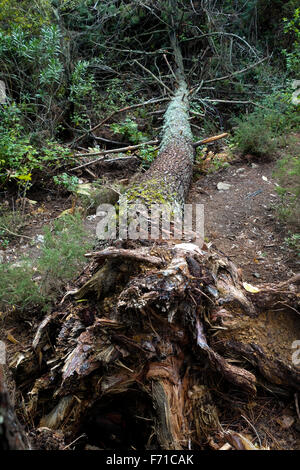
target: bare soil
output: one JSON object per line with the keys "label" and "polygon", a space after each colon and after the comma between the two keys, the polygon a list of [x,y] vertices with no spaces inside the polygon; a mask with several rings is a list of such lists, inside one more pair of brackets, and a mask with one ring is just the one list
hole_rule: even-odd
{"label": "bare soil", "polygon": [[[246,162],[234,164],[229,167],[218,172],[206,175],[193,183],[187,200],[188,204],[194,202],[204,204],[205,230],[206,241],[213,242],[213,246],[230,258],[233,262],[243,270],[243,276],[245,281],[252,283],[264,281],[269,282],[283,281],[289,278],[299,270],[299,260],[295,257],[295,253],[285,244],[285,239],[288,235],[288,229],[277,217],[275,211],[280,202],[280,198],[276,191],[276,182],[272,176],[276,163],[273,161],[253,167]],[[218,190],[216,185],[220,182],[227,183],[231,186],[228,190]]]}

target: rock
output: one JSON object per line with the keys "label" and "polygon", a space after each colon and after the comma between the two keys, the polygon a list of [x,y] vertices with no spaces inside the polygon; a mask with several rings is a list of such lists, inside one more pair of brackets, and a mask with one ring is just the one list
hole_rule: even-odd
{"label": "rock", "polygon": [[260,274],[256,272],[253,272],[252,275],[257,278],[260,278]]}
{"label": "rock", "polygon": [[252,168],[256,168],[259,166],[257,164],[253,163],[251,165]]}
{"label": "rock", "polygon": [[235,173],[237,174],[242,172],[245,171],[245,168],[240,168],[238,169],[237,169]]}
{"label": "rock", "polygon": [[220,190],[229,190],[231,186],[230,184],[222,182],[219,182],[217,185],[217,189]]}
{"label": "rock", "polygon": [[4,261],[4,251],[0,251],[0,263],[3,263]]}
{"label": "rock", "polygon": [[44,243],[44,235],[39,234],[35,236],[34,241],[36,243]]}

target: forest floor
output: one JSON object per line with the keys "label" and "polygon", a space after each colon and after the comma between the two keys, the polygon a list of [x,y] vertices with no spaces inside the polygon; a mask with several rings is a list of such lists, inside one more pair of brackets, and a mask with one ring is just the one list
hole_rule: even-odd
{"label": "forest floor", "polygon": [[[276,188],[276,181],[272,178],[276,161],[261,163],[235,160],[229,166],[210,173],[195,176],[188,198],[186,202],[204,204],[205,222],[205,241],[212,243],[214,248],[226,255],[242,270],[243,280],[254,285],[264,282],[283,281],[291,277],[299,271],[299,262],[294,252],[287,244],[288,228],[282,224],[274,212],[280,201]],[[250,402],[246,398],[232,399],[228,393],[218,397],[219,409],[221,414],[220,421],[225,429],[229,428],[242,433],[257,442],[261,440],[264,446],[274,449],[300,449],[300,418],[295,407],[295,397],[289,398],[272,395],[265,390]],[[43,226],[53,220],[72,205],[72,198],[54,195],[52,191],[48,193],[31,193],[29,198],[38,202],[30,210],[30,221],[22,233],[32,240],[19,237],[4,251],[4,260],[16,262],[22,255],[30,253],[33,257],[38,256],[41,243],[38,238],[42,233]],[[7,329],[16,341],[10,343],[8,354],[10,358],[18,351],[30,345],[35,329],[30,321],[25,327],[9,318],[1,324],[0,339],[7,337]],[[95,236],[97,219],[88,216],[85,223],[92,240]],[[116,176],[125,178],[134,172],[132,168]],[[229,184],[228,189],[222,191],[217,187],[220,182]],[[109,176],[113,180],[114,176],[113,171]],[[214,442],[208,445],[213,448]],[[265,324],[260,326],[266,328]]]}

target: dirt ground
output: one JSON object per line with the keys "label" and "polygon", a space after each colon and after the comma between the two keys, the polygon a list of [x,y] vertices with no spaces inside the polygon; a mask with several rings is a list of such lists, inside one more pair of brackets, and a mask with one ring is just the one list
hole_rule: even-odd
{"label": "dirt ground", "polygon": [[[253,283],[262,281],[273,282],[286,280],[298,271],[300,261],[295,257],[295,253],[287,246],[284,239],[288,234],[287,228],[279,221],[274,212],[276,206],[281,202],[276,190],[276,182],[272,177],[276,162],[270,162],[262,164],[255,164],[254,168],[250,165],[241,163],[233,164],[219,172],[206,175],[193,183],[188,198],[187,203],[194,202],[204,204],[204,224],[206,240],[212,242],[214,247],[221,251],[243,270],[243,276],[245,281]],[[217,190],[217,184],[221,182],[231,186],[226,190]]]}

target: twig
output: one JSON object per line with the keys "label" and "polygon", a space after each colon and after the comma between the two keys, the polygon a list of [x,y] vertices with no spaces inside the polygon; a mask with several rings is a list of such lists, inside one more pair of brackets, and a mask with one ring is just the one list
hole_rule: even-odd
{"label": "twig", "polygon": [[245,68],[228,75],[221,77],[216,78],[204,81],[205,84],[223,80],[230,78],[245,72],[255,67],[263,62],[268,59],[269,59],[269,56],[268,56],[253,64],[248,67]]}
{"label": "twig", "polygon": [[240,416],[244,419],[245,419],[245,420],[251,427],[254,431],[258,439],[259,445],[261,448],[262,446],[262,445],[260,437],[256,429],[252,423],[243,415]]}
{"label": "twig", "polygon": [[75,139],[72,144],[72,146],[79,141],[88,134],[93,132],[104,124],[108,121],[115,115],[129,110],[132,109],[145,106],[149,104],[153,104],[165,101],[169,101],[169,98],[160,98],[158,99],[152,99],[142,103],[136,104],[122,108],[113,112],[103,120],[95,126],[87,131],[83,134]]}
{"label": "twig", "polygon": [[239,104],[251,104],[255,106],[259,107],[263,109],[268,109],[263,106],[255,102],[247,100],[248,101],[238,100],[231,100],[213,99],[205,99],[204,97],[203,101],[212,102],[222,103]]}
{"label": "twig", "polygon": [[172,90],[158,78],[148,69],[141,64],[136,60],[134,62],[138,64],[142,69],[149,73],[152,77],[154,79],[162,86],[172,95],[174,94]]}
{"label": "twig", "polygon": [[295,400],[295,404],[297,415],[300,421],[300,413],[298,399],[298,395],[297,391],[294,395]]}
{"label": "twig", "polygon": [[0,225],[0,229],[1,229],[14,236],[16,236],[22,238],[26,238],[32,240],[35,238],[31,237],[21,234],[18,234],[11,231],[5,227],[1,226]]}
{"label": "twig", "polygon": [[195,148],[201,145],[215,141],[226,137],[227,135],[228,137],[228,133],[222,133],[222,134],[214,136],[204,139],[200,141],[195,142],[192,144],[194,148]]}
{"label": "twig", "polygon": [[163,54],[163,56],[165,60],[172,75],[176,82],[178,83],[178,80],[168,60],[165,54]]}
{"label": "twig", "polygon": [[73,441],[62,449],[65,450],[67,449],[76,442],[80,439],[87,436],[86,435],[84,432],[83,434],[78,437]]}

